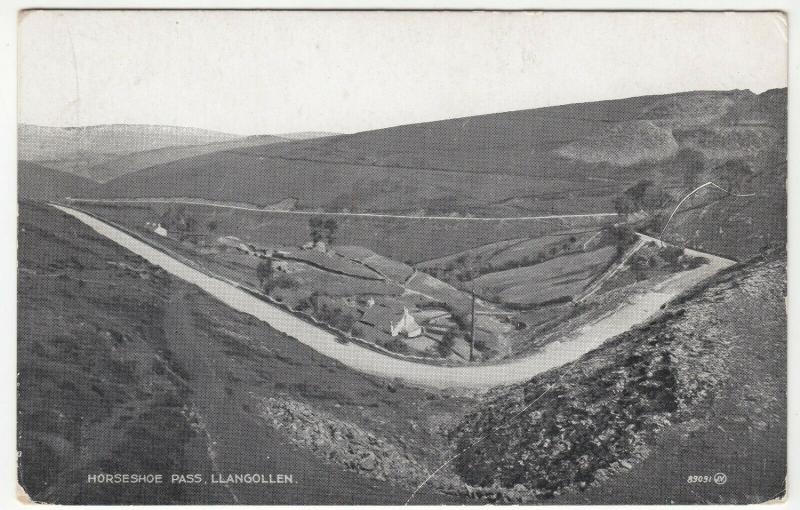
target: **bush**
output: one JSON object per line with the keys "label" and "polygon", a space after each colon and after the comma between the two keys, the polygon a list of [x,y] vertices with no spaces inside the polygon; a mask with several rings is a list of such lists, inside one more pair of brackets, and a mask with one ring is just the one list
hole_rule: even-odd
{"label": "bush", "polygon": [[265,282],[263,286],[264,292],[269,293],[275,289],[295,289],[299,287],[299,283],[287,275],[279,275]]}
{"label": "bush", "polygon": [[628,248],[638,241],[638,237],[634,231],[628,226],[612,226],[606,230],[606,234],[610,239],[612,243],[616,246],[618,255],[620,255],[625,252]]}
{"label": "bush", "polygon": [[436,347],[438,353],[443,357],[447,357],[452,351],[458,331],[454,327],[446,332],[443,336],[441,340]]}
{"label": "bush", "polygon": [[666,262],[673,265],[677,264],[679,259],[684,253],[684,249],[676,246],[667,245],[660,250],[659,256]]}
{"label": "bush", "polygon": [[410,350],[406,344],[399,339],[395,338],[385,344],[384,347],[389,350],[401,354],[406,354],[410,352]]}

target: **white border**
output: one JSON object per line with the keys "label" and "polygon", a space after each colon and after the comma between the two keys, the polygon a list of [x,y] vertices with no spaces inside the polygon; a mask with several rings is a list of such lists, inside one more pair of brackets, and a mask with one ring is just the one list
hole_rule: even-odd
{"label": "white border", "polygon": [[[0,367],[1,414],[0,431],[0,508],[19,508],[23,506],[16,497],[16,265],[17,196],[16,191],[16,28],[18,10],[33,8],[137,8],[298,9],[435,9],[547,10],[702,10],[785,11],[789,20],[789,161],[794,162],[800,149],[797,135],[800,124],[800,111],[795,100],[800,63],[794,50],[800,47],[794,24],[800,9],[800,3],[787,0],[495,0],[302,0],[295,1],[237,0],[227,2],[210,0],[40,0],[4,0],[0,6],[0,112],[0,138],[2,142],[0,180],[0,237],[3,241],[0,271],[0,308],[6,336],[2,340],[2,363]],[[772,504],[769,508],[794,508],[800,486],[797,467],[800,460],[800,446],[797,427],[800,414],[797,403],[798,369],[800,357],[792,341],[797,335],[800,304],[796,299],[787,299],[789,351],[789,383],[789,463],[788,498],[784,503]],[[794,296],[798,286],[796,244],[800,230],[798,207],[790,194],[795,189],[795,179],[790,170],[788,182],[789,192],[789,293]],[[595,506],[567,507],[548,508],[600,508]],[[715,509],[729,506],[711,505],[703,508]],[[271,506],[263,508],[291,508],[287,506]],[[120,508],[92,506],[83,508]],[[41,505],[45,508],[59,508],[51,505]]]}

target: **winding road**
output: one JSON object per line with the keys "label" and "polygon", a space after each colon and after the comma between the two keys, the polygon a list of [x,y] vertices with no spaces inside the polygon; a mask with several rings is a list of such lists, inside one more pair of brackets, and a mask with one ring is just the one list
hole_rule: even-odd
{"label": "winding road", "polygon": [[439,366],[399,359],[352,343],[342,343],[332,334],[252,295],[228,282],[211,277],[109,224],[73,208],[52,204],[56,208],[74,217],[104,236],[177,277],[197,286],[235,310],[251,315],[317,351],[355,370],[382,377],[402,379],[411,384],[440,388],[462,387],[480,389],[525,381],[542,372],[569,362],[596,348],[609,339],[652,317],[666,302],[692,286],[734,263],[727,259],[686,249],[687,254],[705,256],[710,262],[692,270],[681,272],[658,284],[649,292],[632,296],[615,310],[585,325],[561,341],[550,344],[530,356],[492,365],[453,366]]}

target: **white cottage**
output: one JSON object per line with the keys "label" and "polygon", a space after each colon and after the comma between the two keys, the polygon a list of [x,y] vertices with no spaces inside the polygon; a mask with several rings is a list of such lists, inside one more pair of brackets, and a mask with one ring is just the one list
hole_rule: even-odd
{"label": "white cottage", "polygon": [[402,311],[382,305],[367,307],[361,319],[361,322],[395,337],[402,335],[410,338],[419,337],[422,333],[422,329],[418,324],[407,308],[403,307]]}

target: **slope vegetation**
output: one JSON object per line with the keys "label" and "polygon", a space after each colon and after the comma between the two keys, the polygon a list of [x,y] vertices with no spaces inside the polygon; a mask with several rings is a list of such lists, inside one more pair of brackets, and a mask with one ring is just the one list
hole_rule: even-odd
{"label": "slope vegetation", "polygon": [[275,143],[287,142],[286,138],[268,135],[260,135],[230,140],[194,145],[184,145],[172,146],[143,151],[135,152],[97,164],[93,165],[86,169],[87,175],[97,182],[103,183],[126,174],[135,172],[152,166],[156,166],[183,159],[221,151],[257,145],[267,145]]}
{"label": "slope vegetation", "polygon": [[[526,384],[499,390],[454,430],[452,436],[461,454],[456,460],[456,470],[468,484],[487,489],[475,492],[493,497],[529,500],[560,498],[555,501],[623,503],[756,503],[779,497],[784,488],[786,432],[786,371],[785,258],[755,261],[722,273],[703,289],[672,302],[660,318],[616,338],[574,362],[534,378]],[[690,475],[712,475],[726,473],[727,485],[688,481]]]}
{"label": "slope vegetation", "polygon": [[[353,134],[250,147],[208,154],[149,168],[112,181],[97,190],[95,197],[184,196],[268,205],[293,196],[298,199],[298,207],[344,210],[511,215],[612,211],[612,199],[630,183],[650,177],[671,187],[683,181],[673,154],[680,148],[705,144],[713,157],[724,157],[742,136],[748,136],[750,156],[770,146],[771,137],[743,135],[731,130],[743,122],[773,124],[770,116],[780,112],[780,90],[777,99],[768,101],[748,91],[692,92],[559,106],[400,126]],[[693,138],[684,131],[704,128]],[[757,107],[766,101],[771,107]]]}
{"label": "slope vegetation", "polygon": [[[765,92],[748,102],[734,105],[721,121],[733,127],[717,130],[713,138],[705,138],[705,142],[698,142],[710,157],[721,151],[744,163],[745,175],[736,188],[737,193],[753,196],[738,197],[725,195],[717,190],[709,190],[704,194],[699,194],[680,210],[668,227],[666,237],[677,244],[684,244],[735,259],[746,259],[764,250],[779,249],[786,244],[787,195],[786,190],[787,168],[786,89],[778,89]],[[710,165],[698,182],[713,180],[727,186],[731,186],[714,165]],[[757,133],[751,136],[742,133]]]}
{"label": "slope vegetation", "polygon": [[[396,503],[406,500],[410,485],[420,483],[448,452],[444,430],[458,420],[471,400],[446,393],[426,391],[355,372],[251,317],[234,311],[195,287],[185,284],[70,217],[43,204],[20,202],[18,292],[18,442],[19,484],[34,501],[55,504],[319,504]],[[293,473],[293,484],[169,484],[170,473],[198,473],[208,482],[212,473]],[[88,473],[162,473],[164,484],[86,484]],[[428,489],[420,495],[420,501],[434,503],[454,500]]]}
{"label": "slope vegetation", "polygon": [[76,175],[51,169],[28,161],[19,161],[18,168],[18,197],[33,200],[57,200],[80,193],[84,193],[98,183]]}

